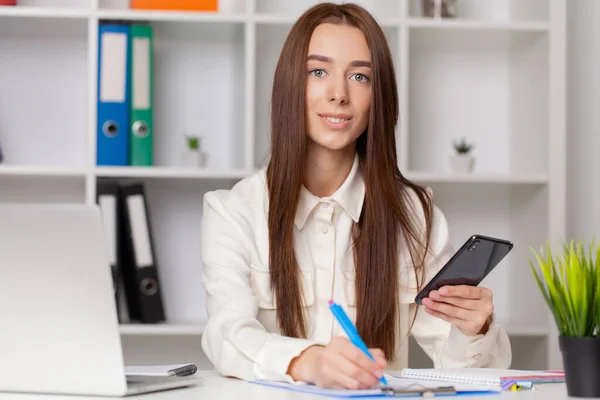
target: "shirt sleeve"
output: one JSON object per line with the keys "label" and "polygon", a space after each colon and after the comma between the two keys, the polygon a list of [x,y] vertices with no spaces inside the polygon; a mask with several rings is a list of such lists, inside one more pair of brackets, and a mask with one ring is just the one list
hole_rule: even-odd
{"label": "shirt sleeve", "polygon": [[273,380],[293,382],[292,378],[287,372],[290,361],[304,350],[315,343],[308,340],[287,337],[267,332],[257,319],[258,301],[250,285],[250,259],[248,249],[245,244],[248,240],[233,214],[228,208],[221,193],[209,192],[204,196],[204,209],[201,227],[201,244],[202,278],[206,293],[206,303],[208,320],[202,336],[202,347],[207,357],[221,374],[246,380]]}
{"label": "shirt sleeve", "polygon": [[[510,342],[507,334],[501,326],[492,321],[486,333],[473,336],[466,336],[450,323],[425,312],[424,307],[416,304],[411,304],[412,312],[416,312],[416,318],[411,332],[416,341],[428,356],[433,360],[434,368],[509,368],[512,361],[512,354]],[[455,251],[449,240],[448,226],[445,216],[439,208],[435,207],[432,228],[432,238],[431,242],[432,256],[427,258],[425,283],[434,276],[452,256]]]}

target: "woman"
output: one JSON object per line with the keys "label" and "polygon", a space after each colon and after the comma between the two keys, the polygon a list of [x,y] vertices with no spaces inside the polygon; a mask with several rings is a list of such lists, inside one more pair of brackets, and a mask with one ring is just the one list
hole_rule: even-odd
{"label": "woman", "polygon": [[[452,255],[445,217],[433,203],[430,191],[409,181],[398,171],[394,131],[398,116],[398,100],[392,60],[384,34],[371,15],[356,5],[318,4],[304,13],[292,28],[282,50],[273,81],[271,158],[267,168],[232,188],[205,194],[201,249],[209,319],[201,343],[206,354],[221,374],[249,380],[258,379],[310,382],[324,387],[365,388],[377,384],[383,370],[407,367],[407,336],[410,331],[437,367],[509,367],[512,358],[507,334],[493,322],[492,292],[482,287],[452,286],[432,293],[419,311],[413,300],[420,286],[427,282]],[[374,354],[375,363],[349,342],[327,306],[330,299],[340,303],[357,325],[357,329]]]}

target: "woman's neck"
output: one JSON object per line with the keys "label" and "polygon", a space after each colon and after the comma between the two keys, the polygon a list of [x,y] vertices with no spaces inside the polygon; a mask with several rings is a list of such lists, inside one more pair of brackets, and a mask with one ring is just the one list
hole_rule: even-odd
{"label": "woman's neck", "polygon": [[334,151],[324,148],[309,141],[306,158],[304,177],[304,185],[310,193],[318,197],[327,197],[332,195],[343,183],[347,177],[353,165],[355,153],[355,146],[349,146],[342,150]]}

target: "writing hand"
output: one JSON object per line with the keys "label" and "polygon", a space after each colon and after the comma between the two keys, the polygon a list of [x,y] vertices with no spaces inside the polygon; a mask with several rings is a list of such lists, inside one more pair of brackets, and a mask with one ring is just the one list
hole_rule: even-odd
{"label": "writing hand", "polygon": [[468,336],[473,336],[479,334],[485,334],[494,311],[493,302],[493,294],[488,288],[465,285],[459,285],[455,286],[445,286],[430,292],[428,297],[422,301],[426,311],[430,314],[453,324],[464,334]]}
{"label": "writing hand", "polygon": [[387,367],[383,352],[379,349],[368,349],[376,360],[373,361],[349,340],[345,337],[334,337],[327,346],[311,346],[289,364],[288,373],[296,380],[312,383],[320,387],[343,389],[366,389],[378,385],[379,379],[383,373],[383,369]]}

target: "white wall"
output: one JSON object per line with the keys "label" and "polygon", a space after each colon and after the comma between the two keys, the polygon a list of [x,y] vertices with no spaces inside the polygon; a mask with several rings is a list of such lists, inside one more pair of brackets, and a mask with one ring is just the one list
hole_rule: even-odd
{"label": "white wall", "polygon": [[567,235],[589,241],[594,235],[600,239],[600,179],[598,175],[600,169],[600,0],[569,0],[567,11],[567,148]]}

